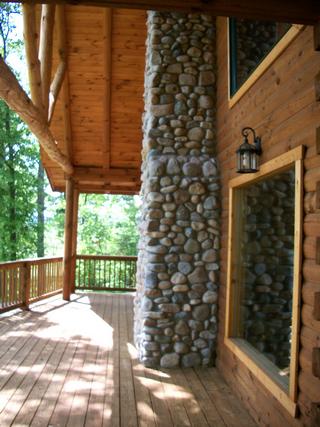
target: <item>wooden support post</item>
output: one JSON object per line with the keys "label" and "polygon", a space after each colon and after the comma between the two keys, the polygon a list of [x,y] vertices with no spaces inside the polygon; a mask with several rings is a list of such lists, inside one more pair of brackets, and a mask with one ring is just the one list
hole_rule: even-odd
{"label": "wooden support post", "polygon": [[72,241],[73,219],[74,193],[74,180],[69,176],[66,180],[66,192],[65,190],[66,198],[65,225],[64,246],[64,258],[63,262],[64,266],[63,275],[63,299],[69,302],[71,291],[71,281],[72,259]]}
{"label": "wooden support post", "polygon": [[23,270],[23,309],[28,310],[29,310],[30,291],[31,277],[31,267],[29,263],[24,263]]}
{"label": "wooden support post", "polygon": [[75,189],[74,193],[73,212],[73,224],[72,233],[72,257],[71,276],[70,280],[71,284],[71,293],[75,293],[76,268],[77,243],[78,219],[78,213],[79,197],[79,193],[78,189]]}

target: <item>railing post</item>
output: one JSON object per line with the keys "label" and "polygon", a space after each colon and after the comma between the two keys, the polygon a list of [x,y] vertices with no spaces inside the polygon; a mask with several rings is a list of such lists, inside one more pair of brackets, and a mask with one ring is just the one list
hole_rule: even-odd
{"label": "railing post", "polygon": [[22,268],[23,272],[23,289],[22,287],[23,295],[23,300],[22,298],[23,305],[23,309],[28,310],[29,310],[30,291],[31,279],[31,264],[27,263],[24,263]]}
{"label": "railing post", "polygon": [[72,241],[73,219],[74,197],[74,180],[69,176],[66,180],[66,203],[65,224],[64,247],[64,258],[63,265],[64,263],[63,276],[63,299],[70,302],[71,286],[71,280],[72,258]]}
{"label": "railing post", "polygon": [[76,271],[76,264],[77,244],[77,240],[78,218],[78,214],[79,194],[79,190],[75,187],[74,192],[73,208],[72,229],[72,252],[71,271],[70,276],[71,274],[70,281],[71,293],[75,293]]}

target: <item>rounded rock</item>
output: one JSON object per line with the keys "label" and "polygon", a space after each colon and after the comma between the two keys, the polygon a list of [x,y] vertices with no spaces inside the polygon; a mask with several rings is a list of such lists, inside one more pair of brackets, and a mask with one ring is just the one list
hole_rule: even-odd
{"label": "rounded rock", "polygon": [[180,357],[179,356],[177,353],[168,353],[161,357],[160,362],[160,366],[163,368],[173,368],[178,366],[179,364]]}

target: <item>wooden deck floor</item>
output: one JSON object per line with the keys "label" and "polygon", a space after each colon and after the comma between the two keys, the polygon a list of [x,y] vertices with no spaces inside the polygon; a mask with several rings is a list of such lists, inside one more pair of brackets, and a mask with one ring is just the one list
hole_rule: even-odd
{"label": "wooden deck floor", "polygon": [[225,426],[250,427],[255,425],[223,380],[216,369],[195,369],[159,370],[147,369],[138,363],[136,352],[132,342],[132,295],[82,294],[74,296],[71,303],[63,303],[60,296],[43,301],[33,306],[31,312],[22,312],[0,317],[0,426],[85,426],[159,426],[163,427],[176,426]]}

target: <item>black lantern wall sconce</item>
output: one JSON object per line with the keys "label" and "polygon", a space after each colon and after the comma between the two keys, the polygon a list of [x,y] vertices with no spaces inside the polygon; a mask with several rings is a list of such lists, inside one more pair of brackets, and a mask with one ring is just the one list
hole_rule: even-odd
{"label": "black lantern wall sconce", "polygon": [[[236,152],[237,156],[237,173],[256,173],[259,169],[259,159],[262,152],[261,145],[261,138],[256,136],[254,129],[250,127],[246,127],[242,129],[242,136],[244,137],[244,141]],[[249,144],[248,138],[250,131],[253,135],[253,144]]]}

